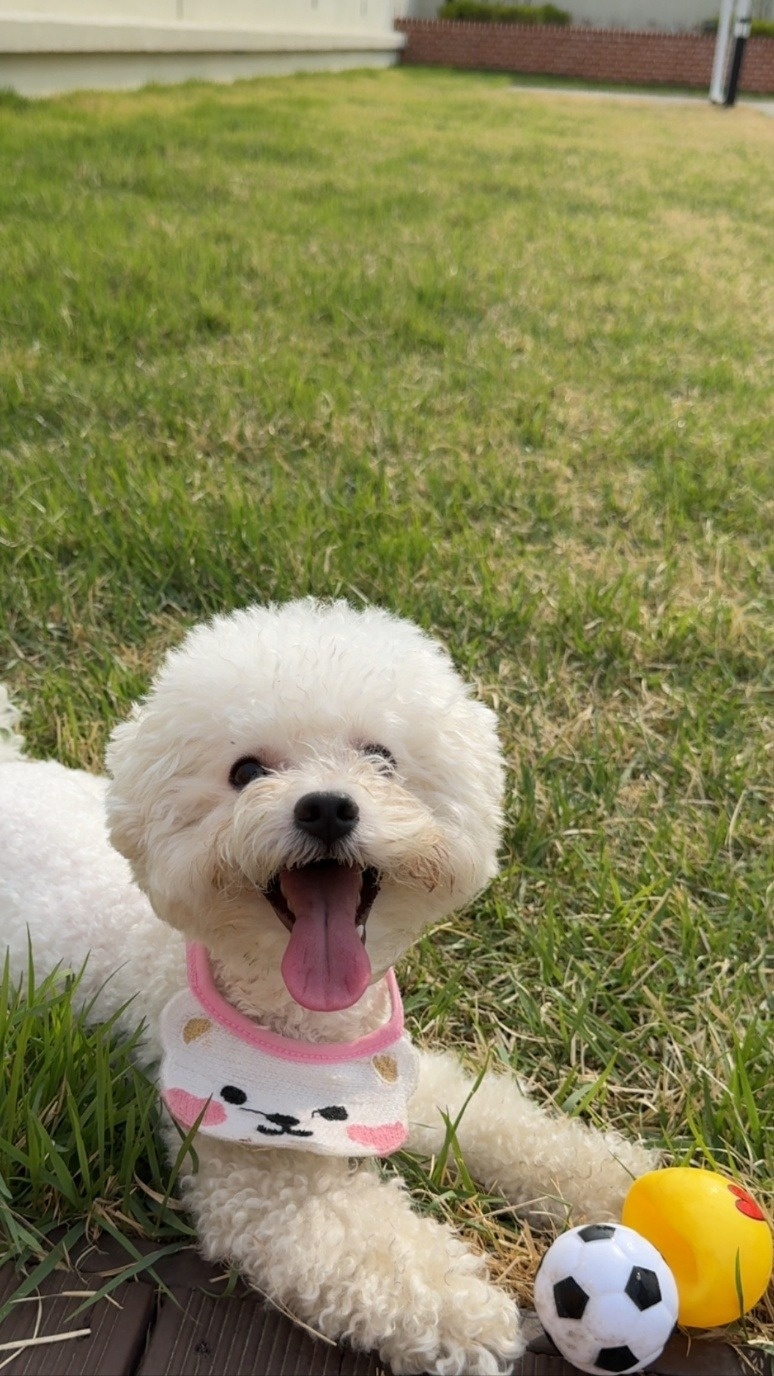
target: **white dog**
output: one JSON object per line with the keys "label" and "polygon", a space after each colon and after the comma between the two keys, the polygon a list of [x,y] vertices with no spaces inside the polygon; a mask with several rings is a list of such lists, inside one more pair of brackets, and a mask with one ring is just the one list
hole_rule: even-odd
{"label": "white dog", "polygon": [[[145,1064],[160,1069],[164,1101],[183,1127],[198,1121],[198,1169],[183,1184],[207,1256],[235,1263],[249,1280],[326,1334],[378,1352],[396,1373],[493,1373],[505,1371],[522,1350],[516,1306],[488,1280],[486,1264],[448,1228],[414,1213],[405,1191],[368,1160],[402,1144],[427,1155],[438,1150],[444,1139],[443,1113],[458,1116],[473,1086],[450,1053],[417,1053],[406,1039],[392,967],[427,926],[470,901],[496,872],[503,773],[493,714],[471,697],[443,651],[415,627],[384,612],[304,600],[280,607],[248,608],[196,629],[167,658],[146,699],[113,734],[107,755],[111,782],[21,756],[18,739],[6,730],[0,781],[0,939],[23,975],[30,931],[38,971],[88,962],[81,997],[97,992],[105,1015],[136,995],[123,1026],[146,1020]],[[465,1109],[457,1134],[470,1173],[531,1215],[617,1216],[631,1178],[651,1165],[645,1150],[540,1111],[503,1075],[487,1075]]]}

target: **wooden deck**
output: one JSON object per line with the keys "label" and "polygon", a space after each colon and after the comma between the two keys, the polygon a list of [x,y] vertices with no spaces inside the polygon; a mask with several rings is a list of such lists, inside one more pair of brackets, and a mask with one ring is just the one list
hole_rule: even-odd
{"label": "wooden deck", "polygon": [[[20,1303],[0,1328],[0,1371],[6,1376],[391,1376],[373,1354],[358,1354],[314,1336],[241,1286],[235,1294],[223,1295],[224,1278],[191,1252],[173,1256],[158,1266],[169,1294],[146,1279],[123,1283],[114,1294],[73,1319],[73,1312],[82,1301],[72,1293],[100,1287],[105,1274],[127,1259],[110,1248],[88,1254],[78,1261],[78,1272],[57,1272],[41,1285],[38,1298]],[[773,1376],[772,1360],[747,1350],[741,1358],[726,1344],[693,1342],[690,1346],[676,1335],[651,1371],[661,1376]],[[513,1376],[576,1376],[576,1371],[558,1356],[533,1314],[527,1317],[528,1351],[513,1369]],[[12,1293],[19,1280],[8,1266],[0,1272],[0,1305]],[[61,1336],[85,1329],[89,1331],[77,1337]]]}

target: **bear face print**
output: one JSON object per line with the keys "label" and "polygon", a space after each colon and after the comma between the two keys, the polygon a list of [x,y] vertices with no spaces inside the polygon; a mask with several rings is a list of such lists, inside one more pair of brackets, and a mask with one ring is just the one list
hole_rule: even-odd
{"label": "bear face print", "polygon": [[327,1154],[354,1156],[385,1156],[398,1149],[407,1138],[408,1103],[418,1078],[418,1055],[403,1032],[402,1006],[392,972],[387,978],[393,1009],[385,1026],[353,1043],[323,1045],[294,1041],[263,1029],[226,1003],[213,985],[203,947],[189,949],[189,988],[174,997],[162,1014],[161,1031],[164,1052],[161,1070],[161,1095],[172,1116],[186,1131],[198,1123],[199,1133],[261,1147],[286,1147]]}

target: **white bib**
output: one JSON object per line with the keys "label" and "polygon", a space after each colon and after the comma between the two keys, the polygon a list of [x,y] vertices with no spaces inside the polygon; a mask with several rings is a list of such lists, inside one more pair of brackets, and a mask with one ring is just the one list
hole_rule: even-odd
{"label": "white bib", "polygon": [[162,1012],[160,1030],[163,1053],[160,1074],[161,1097],[173,1117],[186,1131],[200,1118],[198,1131],[206,1136],[266,1147],[288,1147],[325,1154],[349,1156],[386,1156],[402,1145],[408,1133],[408,1102],[418,1082],[418,1055],[404,1031],[402,1002],[393,971],[385,977],[392,1007],[386,1025],[353,1042],[317,1044],[289,1039],[262,1027],[226,1002],[214,984],[205,946],[193,943],[187,947],[188,988],[174,996]]}

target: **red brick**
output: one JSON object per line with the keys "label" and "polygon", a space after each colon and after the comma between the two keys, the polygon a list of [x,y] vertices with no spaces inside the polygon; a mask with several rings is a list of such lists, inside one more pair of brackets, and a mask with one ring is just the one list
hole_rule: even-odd
{"label": "red brick", "polygon": [[[676,85],[709,89],[715,44],[714,36],[691,33],[668,33],[568,26],[491,24],[434,20],[397,20],[396,27],[408,37],[400,59],[403,63],[540,75],[548,75],[615,83]],[[751,38],[747,44],[739,89],[754,94],[774,94],[774,38]]]}

